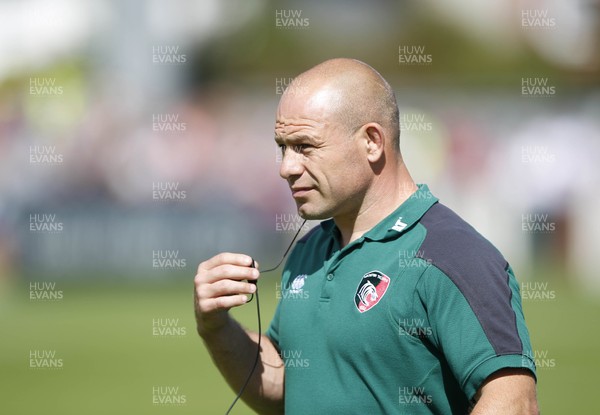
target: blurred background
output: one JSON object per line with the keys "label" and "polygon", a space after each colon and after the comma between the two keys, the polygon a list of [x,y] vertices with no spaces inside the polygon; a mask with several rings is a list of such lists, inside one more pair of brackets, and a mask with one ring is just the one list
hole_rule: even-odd
{"label": "blurred background", "polygon": [[[596,0],[387,1],[151,0],[0,0],[0,357],[0,413],[99,414],[109,413],[152,414],[224,413],[234,396],[216,370],[194,330],[191,283],[199,262],[223,250],[247,253],[260,261],[263,269],[277,262],[301,223],[285,182],[278,177],[280,158],[273,140],[274,115],[279,97],[295,75],[330,57],[352,57],[365,61],[381,72],[395,89],[401,112],[401,146],[411,174],[498,246],[517,272],[538,368],[538,392],[542,414],[594,413],[600,410],[593,388],[599,366],[600,335],[594,322],[600,312],[600,216],[600,169],[595,158],[600,152],[600,2]],[[276,304],[279,273],[273,271],[262,279],[263,328],[268,324]],[[256,309],[252,303],[233,312],[247,326],[256,330]],[[233,413],[253,413],[240,402]]]}

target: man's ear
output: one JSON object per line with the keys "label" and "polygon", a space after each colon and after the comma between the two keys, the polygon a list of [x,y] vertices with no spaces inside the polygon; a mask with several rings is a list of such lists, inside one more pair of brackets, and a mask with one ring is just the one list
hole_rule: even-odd
{"label": "man's ear", "polygon": [[380,124],[372,122],[364,125],[361,129],[366,146],[367,158],[370,163],[377,163],[382,158],[386,141],[384,130]]}

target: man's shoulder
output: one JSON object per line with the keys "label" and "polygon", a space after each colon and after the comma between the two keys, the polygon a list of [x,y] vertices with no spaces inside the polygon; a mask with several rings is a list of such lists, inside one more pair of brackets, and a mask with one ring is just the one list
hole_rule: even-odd
{"label": "man's shoulder", "polygon": [[425,237],[419,250],[419,255],[442,268],[450,267],[456,271],[456,267],[463,268],[469,268],[469,264],[477,262],[502,264],[502,268],[506,266],[506,261],[496,247],[456,213],[446,206],[438,202],[431,207],[421,218],[420,223],[426,230]]}
{"label": "man's shoulder", "polygon": [[[496,354],[520,354],[523,350],[523,344],[519,336],[516,313],[512,301],[517,292],[513,292],[516,282],[508,263],[497,249],[485,238],[471,226],[450,209],[438,203],[432,207],[422,218],[420,222],[427,231],[418,255],[431,264],[430,270],[422,280],[425,296],[447,304],[451,294],[460,294],[464,298],[483,329]],[[449,279],[458,290],[449,291],[447,283]]]}

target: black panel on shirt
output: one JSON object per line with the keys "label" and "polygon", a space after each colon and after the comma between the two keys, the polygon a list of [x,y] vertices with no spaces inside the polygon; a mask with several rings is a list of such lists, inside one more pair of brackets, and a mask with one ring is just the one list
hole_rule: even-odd
{"label": "black panel on shirt", "polygon": [[463,295],[478,319],[486,335],[497,355],[510,354],[520,354],[523,347],[517,331],[516,316],[511,305],[511,291],[509,285],[508,263],[494,246],[454,212],[440,203],[436,203],[425,213],[420,222],[427,230],[426,236],[417,256],[429,261],[447,275],[454,283]]}

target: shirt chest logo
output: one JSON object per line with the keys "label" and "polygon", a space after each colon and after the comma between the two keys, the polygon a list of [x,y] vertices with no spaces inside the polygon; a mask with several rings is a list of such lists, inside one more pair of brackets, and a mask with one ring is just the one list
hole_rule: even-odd
{"label": "shirt chest logo", "polygon": [[289,291],[290,293],[297,294],[302,293],[304,284],[307,277],[307,274],[302,274],[297,276],[296,276],[294,280],[292,282]]}
{"label": "shirt chest logo", "polygon": [[363,313],[374,307],[379,302],[386,292],[390,282],[390,278],[381,272],[376,270],[364,274],[359,284],[354,298],[355,304],[359,312]]}

